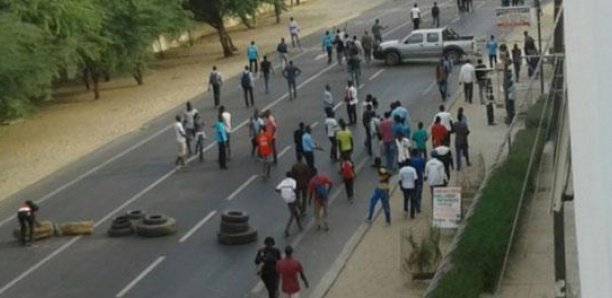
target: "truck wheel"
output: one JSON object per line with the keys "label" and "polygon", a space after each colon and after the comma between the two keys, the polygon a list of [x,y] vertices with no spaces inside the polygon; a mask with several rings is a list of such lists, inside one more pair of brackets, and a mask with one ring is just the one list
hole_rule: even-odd
{"label": "truck wheel", "polygon": [[460,62],[461,56],[462,56],[460,52],[456,50],[449,50],[451,51],[447,51],[445,55],[447,59],[448,59],[454,63],[452,64],[457,64]]}
{"label": "truck wheel", "polygon": [[390,51],[392,52],[387,52],[385,56],[385,63],[388,65],[399,65],[400,63],[400,54],[394,51]]}

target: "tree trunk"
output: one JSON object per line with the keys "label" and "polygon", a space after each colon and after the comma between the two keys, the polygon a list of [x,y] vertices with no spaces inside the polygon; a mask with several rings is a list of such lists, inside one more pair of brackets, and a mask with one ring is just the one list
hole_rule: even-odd
{"label": "tree trunk", "polygon": [[91,77],[93,84],[94,90],[93,88],[94,94],[94,99],[96,100],[100,98],[99,83],[99,71],[94,67],[90,67],[90,71]]}
{"label": "tree trunk", "polygon": [[136,80],[138,85],[143,85],[143,75],[141,69],[138,67],[134,69],[133,74],[134,79]]}
{"label": "tree trunk", "polygon": [[82,71],[82,79],[85,86],[87,90],[88,90],[92,89],[90,87],[89,76],[89,72],[87,67],[84,67]]}
{"label": "tree trunk", "polygon": [[188,30],[187,32],[188,34],[189,44],[190,46],[194,46],[193,32],[192,30]]}
{"label": "tree trunk", "polygon": [[300,0],[296,0],[296,6],[299,6],[300,4]]}
{"label": "tree trunk", "polygon": [[[280,1],[274,1],[274,9],[276,21],[277,24],[280,24],[281,20],[280,18],[282,11],[281,3],[278,2]],[[293,2],[293,0],[292,0],[292,4]]]}
{"label": "tree trunk", "polygon": [[161,36],[157,36],[157,38],[156,38],[159,48],[159,53],[158,53],[160,58],[165,58],[165,54],[162,43],[161,38]]}

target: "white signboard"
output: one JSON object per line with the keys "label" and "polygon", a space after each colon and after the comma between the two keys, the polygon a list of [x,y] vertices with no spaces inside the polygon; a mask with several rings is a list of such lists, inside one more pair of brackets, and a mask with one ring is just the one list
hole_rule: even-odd
{"label": "white signboard", "polygon": [[532,8],[525,6],[516,6],[512,7],[501,7],[496,9],[496,21],[497,27],[511,27],[530,26],[535,18],[535,14],[532,13]]}
{"label": "white signboard", "polygon": [[434,189],[433,206],[433,226],[440,228],[458,228],[461,220],[461,187],[438,187]]}

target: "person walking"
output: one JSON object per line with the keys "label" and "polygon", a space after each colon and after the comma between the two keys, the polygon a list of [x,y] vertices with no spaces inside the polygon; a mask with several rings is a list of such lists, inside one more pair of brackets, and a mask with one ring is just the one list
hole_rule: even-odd
{"label": "person walking", "polygon": [[344,161],[344,159],[352,160],[351,156],[353,151],[354,145],[353,141],[352,132],[348,128],[343,118],[339,119],[340,130],[336,133],[336,137],[341,157]]}
{"label": "person walking", "polygon": [[413,30],[417,30],[419,29],[421,14],[420,10],[417,3],[416,2],[413,6],[413,7],[411,10],[411,17],[413,24]]}
{"label": "person walking", "polygon": [[387,26],[382,26],[379,19],[376,19],[374,24],[371,29],[374,39],[375,46],[376,45],[378,45],[383,42],[382,41],[383,36],[382,35],[382,31],[388,28]]}
{"label": "person walking", "polygon": [[418,122],[417,126],[417,130],[413,133],[412,138],[415,144],[415,148],[414,148],[418,154],[423,156],[426,160],[427,156],[427,152],[426,143],[429,137],[428,133],[427,132],[424,128],[424,126],[423,122]]}
{"label": "person walking", "polygon": [[259,53],[257,45],[256,46],[255,41],[251,41],[251,42],[247,49],[247,56],[249,64],[249,70],[254,73],[258,73],[258,67]]}
{"label": "person walking", "polygon": [[[377,114],[373,111],[373,107],[370,103],[369,105],[366,105],[362,116],[362,122],[365,132],[366,136],[365,145],[366,149],[366,153],[370,156],[374,155],[373,154],[372,149],[372,124],[371,126],[372,118]],[[366,101],[367,103],[367,98]]]}
{"label": "person walking", "polygon": [[39,224],[36,219],[35,213],[39,211],[39,206],[33,202],[29,200],[27,200],[18,208],[17,213],[17,218],[19,222],[20,226],[20,240],[23,246],[30,246],[34,239],[34,234],[35,226],[38,226]]}
{"label": "person walking", "polygon": [[264,126],[264,120],[262,119],[258,109],[254,109],[253,115],[250,120],[249,125],[249,138],[250,136],[252,146],[251,147],[251,156],[255,156],[255,151],[257,148],[257,136],[260,132]]}
{"label": "person walking", "polygon": [[308,188],[309,196],[309,201],[314,201],[314,209],[317,227],[319,231],[322,227],[325,231],[329,231],[329,226],[327,220],[328,213],[327,212],[327,208],[331,191],[333,187],[333,183],[331,179],[325,175],[318,173],[317,168],[310,168],[313,176],[309,182]]}
{"label": "person walking", "polygon": [[370,200],[369,211],[367,219],[368,224],[372,222],[373,213],[378,201],[380,201],[385,215],[386,224],[390,225],[391,221],[389,199],[389,188],[390,190],[389,182],[391,175],[387,169],[381,166],[378,170],[378,183],[376,187]]}
{"label": "person walking", "polygon": [[284,38],[281,38],[276,50],[280,60],[281,65],[281,69],[284,69],[288,63],[288,47],[286,43]]}
{"label": "person walking", "polygon": [[271,237],[266,237],[264,241],[264,247],[258,250],[255,259],[255,263],[257,267],[257,272],[265,286],[268,293],[268,298],[278,298],[278,287],[279,275],[276,268],[277,263],[281,258],[281,253],[279,249],[275,247],[275,240]]}
{"label": "person walking", "polygon": [[[436,117],[440,117],[441,123],[446,129],[447,133],[446,137],[443,141],[443,145],[450,146],[451,139],[450,135],[453,129],[453,118],[451,114],[445,110],[445,106],[440,104],[439,108],[439,112],[434,116],[434,123]],[[433,134],[432,137],[433,139]]]}
{"label": "person walking", "polygon": [[178,144],[178,155],[175,162],[175,166],[185,166],[185,157],[187,153],[187,145],[186,140],[187,136],[182,123],[181,122],[181,118],[178,114],[175,118],[175,122],[173,126],[175,133],[176,140]]}
{"label": "person walking", "polygon": [[272,115],[271,110],[267,109],[264,113],[264,127],[265,125],[267,131],[271,134],[272,137],[271,144],[273,156],[273,160],[276,165],[277,161],[277,148],[276,144],[277,134],[277,123],[275,117]]}
{"label": "person walking", "polygon": [[395,140],[392,127],[393,127],[393,122],[390,117],[390,112],[385,112],[384,119],[380,122],[379,127],[379,132],[381,136],[383,143],[383,150],[385,158],[386,164],[386,169],[393,169],[395,162],[395,144],[394,140]]}
{"label": "person walking", "polygon": [[288,25],[288,29],[290,34],[292,43],[292,47],[295,48],[297,43],[298,49],[302,50],[299,37],[300,29],[300,28],[296,20],[292,17],[290,17],[290,21]]}
{"label": "person walking", "polygon": [[272,148],[271,144],[272,140],[272,136],[270,132],[267,131],[266,126],[263,126],[261,130],[257,136],[257,142],[258,154],[262,161],[263,165],[263,170],[262,177],[266,180],[270,178],[271,162]]}
{"label": "person walking", "polygon": [[343,160],[340,165],[340,174],[342,178],[349,203],[352,204],[354,195],[354,180],[356,175],[354,165],[352,161],[349,158],[343,157]]}
{"label": "person walking", "polygon": [[380,132],[380,126],[381,120],[378,114],[374,113],[370,122],[370,130],[372,134],[372,157],[374,162],[372,166],[374,166],[376,160],[381,160],[382,156],[383,147],[382,136]]}
{"label": "person walking", "polygon": [[445,64],[445,60],[440,58],[440,62],[436,65],[435,71],[436,81],[437,82],[439,91],[443,102],[445,102],[448,96],[448,69]]}
{"label": "person walking", "polygon": [[480,104],[482,105],[486,104],[485,99],[485,94],[487,83],[487,78],[486,71],[487,73],[487,68],[486,64],[484,64],[482,59],[478,59],[477,64],[475,68],[475,73],[478,85],[479,93]]}
{"label": "person walking", "polygon": [[294,66],[293,61],[289,61],[289,63],[287,67],[283,70],[283,77],[287,80],[288,86],[289,96],[289,100],[292,100],[293,98],[297,98],[297,93],[296,78],[301,74],[301,70],[298,67]]}
{"label": "person walking", "polygon": [[522,62],[522,54],[521,49],[519,49],[517,44],[515,43],[511,51],[513,65],[514,67],[515,81],[518,82],[519,80],[520,71]]}
{"label": "person walking", "polygon": [[205,132],[204,129],[204,123],[201,119],[200,115],[198,114],[197,113],[194,117],[194,122],[195,138],[196,142],[195,149],[196,154],[198,154],[199,162],[203,162],[204,160],[204,143],[207,137]]}
{"label": "person walking", "polygon": [[333,95],[331,92],[331,88],[329,84],[326,84],[324,89],[323,96],[323,102],[324,110],[327,114],[327,110],[330,109],[333,111],[335,104],[334,100]]}
{"label": "person walking", "polygon": [[431,10],[431,13],[433,21],[433,27],[438,28],[439,28],[440,24],[440,9],[436,2],[435,1]]}
{"label": "person walking", "polygon": [[537,66],[539,62],[539,57],[537,56],[539,52],[536,46],[535,41],[528,33],[528,31],[524,31],[524,52],[527,57],[528,71],[528,77],[531,78],[536,71]]}
{"label": "person walking", "polygon": [[401,163],[401,167],[398,174],[399,178],[399,185],[404,197],[404,217],[407,218],[409,213],[411,219],[415,219],[415,213],[420,213],[420,207],[418,203],[417,199],[415,195],[415,186],[418,176],[415,168],[410,165],[408,160]]}
{"label": "person walking", "polygon": [[490,40],[486,43],[486,47],[489,59],[489,67],[492,68],[497,65],[497,58],[498,44],[496,40],[494,35],[490,35]]}
{"label": "person walking", "polygon": [[297,204],[300,210],[300,214],[304,215],[306,211],[306,204],[308,196],[308,184],[310,180],[311,176],[311,171],[308,165],[303,162],[303,157],[301,156],[297,158],[297,160],[292,166],[291,171],[292,177],[296,180],[297,184],[296,189],[296,196]]}
{"label": "person walking", "polygon": [[410,158],[410,154],[411,144],[409,139],[402,134],[396,134],[395,143],[395,145],[397,149],[397,158],[398,168],[401,168],[403,164],[407,162]]}
{"label": "person walking", "polygon": [[250,70],[249,66],[245,66],[244,71],[241,73],[240,78],[240,84],[243,90],[244,94],[244,99],[246,107],[249,108],[250,106],[254,106],[254,97],[253,93],[254,85],[254,79],[253,75]]}
{"label": "person walking", "polygon": [[330,159],[333,161],[337,161],[338,159],[337,133],[338,129],[338,123],[335,118],[334,110],[332,109],[327,110],[327,115],[325,120],[325,124],[326,134],[331,144],[330,153]]}
{"label": "person walking", "polygon": [[344,100],[347,107],[347,113],[349,121],[349,125],[353,125],[357,123],[357,114],[356,110],[358,102],[358,92],[352,81],[348,81],[347,87],[345,89],[345,96]]}
{"label": "person walking", "polygon": [[471,64],[469,58],[465,64],[461,67],[459,75],[459,84],[464,86],[464,95],[466,103],[472,103],[474,82],[476,81],[476,75],[474,66]]}
{"label": "person walking", "polygon": [[300,231],[304,230],[303,229],[300,218],[300,212],[297,203],[296,199],[297,181],[293,177],[291,172],[287,172],[285,178],[280,182],[276,188],[276,191],[280,193],[288,208],[290,216],[284,232],[286,238],[290,235],[289,231],[292,224],[294,220],[295,220]]}
{"label": "person walking", "polygon": [[294,144],[296,155],[296,159],[303,155],[303,148],[302,139],[304,132],[305,128],[305,124],[302,122],[300,122],[297,129],[294,131],[293,136]]}
{"label": "person walking", "polygon": [[220,95],[221,87],[223,84],[223,77],[220,71],[218,71],[216,66],[213,66],[212,71],[209,76],[208,89],[209,92],[212,89],[213,92],[214,106],[216,109],[220,104]]}
{"label": "person walking", "polygon": [[446,176],[450,181],[451,175],[451,169],[454,169],[454,164],[452,155],[452,151],[450,147],[444,145],[440,145],[440,146],[435,147],[432,152],[432,156],[436,156],[443,164]]}
{"label": "person walking", "polygon": [[227,159],[231,159],[231,135],[233,131],[232,124],[232,118],[231,114],[227,111],[226,110],[224,106],[220,106],[218,110],[219,115],[223,118],[223,122],[225,126],[226,132],[226,142],[225,146],[227,151]]}
{"label": "person walking", "polygon": [[226,148],[227,138],[227,134],[226,127],[224,123],[222,115],[218,114],[217,121],[214,126],[216,133],[216,139],[218,146],[218,159],[219,165],[221,169],[227,169],[226,162],[226,154],[227,150]]}
{"label": "person walking", "polygon": [[336,57],[338,65],[342,67],[345,54],[345,45],[340,34],[338,33],[337,33],[334,39],[334,43],[336,50]]}
{"label": "person walking", "polygon": [[433,201],[433,197],[435,188],[440,187],[445,187],[449,179],[446,175],[444,169],[444,164],[438,159],[436,155],[432,151],[432,156],[430,160],[426,163],[424,172],[423,177],[424,175],[424,180],[428,181],[430,187],[431,195],[432,203]]}
{"label": "person walking", "polygon": [[314,150],[319,149],[318,145],[315,143],[312,137],[311,133],[311,129],[310,125],[306,125],[304,131],[302,138],[303,154],[310,169],[313,170],[315,167],[315,163]]}
{"label": "person walking", "polygon": [[412,149],[411,153],[411,157],[409,161],[409,165],[414,168],[417,174],[418,179],[415,181],[414,196],[417,203],[416,206],[418,206],[417,213],[421,210],[422,204],[422,196],[424,176],[424,172],[426,163],[426,159],[415,149]]}
{"label": "person walking", "polygon": [[440,118],[439,116],[434,120],[434,124],[431,127],[432,144],[432,148],[434,148],[443,144],[444,144],[446,138],[448,134],[448,131],[442,123]]}
{"label": "person walking", "polygon": [[305,275],[303,271],[303,267],[301,263],[292,257],[293,253],[293,249],[290,245],[284,248],[285,258],[277,262],[276,269],[279,274],[281,283],[282,283],[281,290],[285,297],[292,298],[298,298],[300,290],[298,278],[298,274],[300,276],[306,288],[308,288],[309,284]]}
{"label": "person walking", "polygon": [[329,31],[326,31],[322,41],[322,50],[327,53],[328,63],[328,65],[332,63],[332,58],[334,45],[334,41]]}
{"label": "person walking", "polygon": [[190,157],[192,155],[191,144],[194,139],[195,141],[195,127],[194,120],[196,115],[198,115],[198,110],[192,107],[192,104],[188,101],[186,104],[186,109],[183,113],[183,126],[185,131],[187,152]]}
{"label": "person walking", "polygon": [[273,66],[272,68],[272,63],[268,60],[267,55],[264,55],[262,60],[260,64],[261,70],[261,75],[264,79],[265,94],[269,94],[269,85],[270,73],[275,71],[274,70]]}
{"label": "person walking", "polygon": [[458,115],[457,118],[458,121],[455,124],[455,137],[456,159],[456,166],[457,164],[456,170],[459,171],[461,170],[461,164],[462,166],[461,160],[462,156],[465,157],[467,166],[471,166],[469,157],[468,148],[468,136],[470,132],[468,128],[467,121],[463,121],[464,115]]}
{"label": "person walking", "polygon": [[372,37],[367,30],[366,31],[365,29],[364,34],[361,38],[361,45],[363,49],[363,54],[366,64],[370,65],[372,58],[372,53],[374,46],[374,42]]}

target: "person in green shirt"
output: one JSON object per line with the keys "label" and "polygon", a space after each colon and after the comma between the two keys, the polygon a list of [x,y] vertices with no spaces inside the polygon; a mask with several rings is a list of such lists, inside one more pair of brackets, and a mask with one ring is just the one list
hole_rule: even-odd
{"label": "person in green shirt", "polygon": [[416,143],[416,148],[419,153],[423,155],[424,159],[428,160],[427,159],[427,154],[426,143],[429,137],[427,131],[423,128],[423,124],[424,123],[420,122],[418,124],[418,128],[413,134],[412,140]]}
{"label": "person in green shirt", "polygon": [[344,119],[339,119],[339,123],[341,130],[336,133],[336,137],[338,144],[338,148],[341,153],[342,158],[348,160],[352,160],[351,157],[353,149],[353,141],[352,132],[348,129]]}

